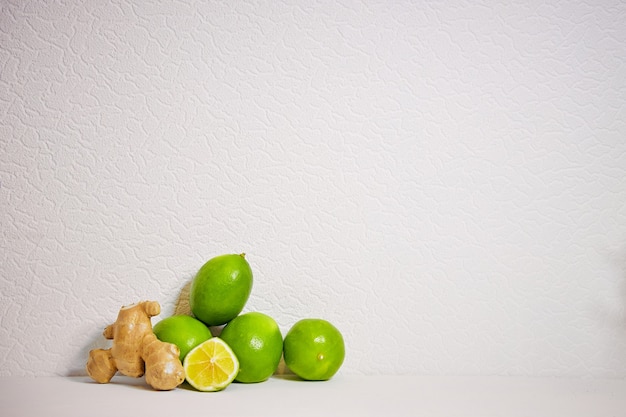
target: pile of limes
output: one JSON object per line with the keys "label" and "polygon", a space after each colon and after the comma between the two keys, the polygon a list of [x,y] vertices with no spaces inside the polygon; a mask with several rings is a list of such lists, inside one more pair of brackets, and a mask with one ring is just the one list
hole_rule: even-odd
{"label": "pile of limes", "polygon": [[[176,344],[180,350],[180,358],[184,366],[187,382],[199,391],[218,391],[224,389],[232,382],[253,383],[265,381],[277,371],[281,357],[293,373],[305,380],[328,380],[338,371],[345,357],[345,350],[343,338],[339,330],[326,320],[315,318],[302,319],[294,324],[283,339],[279,326],[273,318],[261,312],[250,312],[241,314],[252,290],[253,274],[244,254],[227,254],[212,258],[201,267],[191,284],[189,304],[193,315],[177,315],[166,318],[155,324],[153,331],[160,340]],[[222,326],[220,336],[213,336],[210,329]]]}

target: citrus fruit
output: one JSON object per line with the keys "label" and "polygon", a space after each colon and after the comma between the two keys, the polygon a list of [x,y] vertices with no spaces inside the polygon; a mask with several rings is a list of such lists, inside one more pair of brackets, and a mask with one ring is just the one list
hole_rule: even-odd
{"label": "citrus fruit", "polygon": [[276,371],[282,355],[283,341],[281,332],[276,322],[269,316],[259,312],[250,312],[241,315],[229,322],[221,332],[220,337],[233,349],[240,363],[240,370],[235,380],[239,382],[252,383],[265,381]]}
{"label": "citrus fruit", "polygon": [[209,326],[217,326],[227,323],[238,315],[243,309],[251,292],[253,279],[251,269],[243,254],[227,254],[212,258],[203,265],[194,278],[190,290],[190,307],[194,316]]}
{"label": "citrus fruit", "polygon": [[284,360],[287,367],[299,377],[306,380],[328,380],[338,371],[345,358],[345,349],[343,337],[339,330],[326,320],[309,318],[301,320],[294,324],[285,336],[284,343]]}
{"label": "citrus fruit", "polygon": [[239,362],[233,350],[223,340],[218,337],[214,337],[199,344],[188,353],[183,362],[183,366],[187,382],[193,387],[200,391],[218,391],[224,389],[233,381],[239,370]]}
{"label": "citrus fruit", "polygon": [[193,317],[186,315],[175,315],[163,319],[153,326],[153,331],[159,340],[166,342],[175,344],[180,349],[180,360],[183,361],[188,352],[196,346],[201,343],[212,337],[210,330],[205,324]]}

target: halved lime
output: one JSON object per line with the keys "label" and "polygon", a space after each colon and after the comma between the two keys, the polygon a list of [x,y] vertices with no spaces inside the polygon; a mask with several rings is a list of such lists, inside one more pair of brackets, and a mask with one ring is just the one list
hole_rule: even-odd
{"label": "halved lime", "polygon": [[239,371],[239,363],[237,357],[228,344],[218,337],[214,337],[209,339],[197,346],[188,353],[184,360],[183,365],[187,382],[193,387],[200,391],[220,391],[227,387],[234,379]]}

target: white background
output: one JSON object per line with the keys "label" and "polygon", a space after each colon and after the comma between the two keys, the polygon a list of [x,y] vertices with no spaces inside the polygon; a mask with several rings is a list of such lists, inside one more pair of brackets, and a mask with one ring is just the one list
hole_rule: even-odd
{"label": "white background", "polygon": [[301,317],[325,317],[343,332],[348,350],[342,374],[451,374],[626,377],[626,2],[354,1],[45,1],[1,0],[0,5],[0,376],[83,375],[88,349],[108,344],[100,334],[122,306],[148,298],[162,303],[162,317],[185,311],[188,284],[205,260],[224,253],[246,253],[254,273],[254,289],[245,311],[261,311],[274,317],[284,332]]}

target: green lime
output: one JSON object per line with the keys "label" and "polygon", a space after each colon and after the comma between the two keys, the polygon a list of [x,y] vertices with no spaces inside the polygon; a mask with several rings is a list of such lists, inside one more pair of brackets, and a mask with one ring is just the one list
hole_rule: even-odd
{"label": "green lime", "polygon": [[298,376],[306,380],[328,380],[340,369],[345,357],[345,349],[343,337],[339,330],[326,320],[309,318],[301,320],[294,324],[285,337],[284,342],[284,360],[288,368]]}
{"label": "green lime", "polygon": [[194,316],[209,326],[217,326],[225,324],[237,316],[243,309],[251,292],[253,280],[251,268],[245,258],[245,254],[228,254],[215,257],[206,262],[200,269],[193,280],[190,290],[190,307]]}
{"label": "green lime", "polygon": [[239,361],[240,367],[239,372],[235,380],[239,382],[252,383],[265,381],[276,371],[282,355],[283,343],[282,335],[278,326],[274,319],[262,313],[256,312],[251,312],[240,315],[228,323],[222,331],[220,336],[234,351]]}
{"label": "green lime", "polygon": [[204,323],[188,315],[175,315],[163,319],[153,326],[153,331],[157,338],[162,341],[175,344],[179,348],[181,362],[184,359],[188,352],[196,346],[212,337],[210,330]]}

